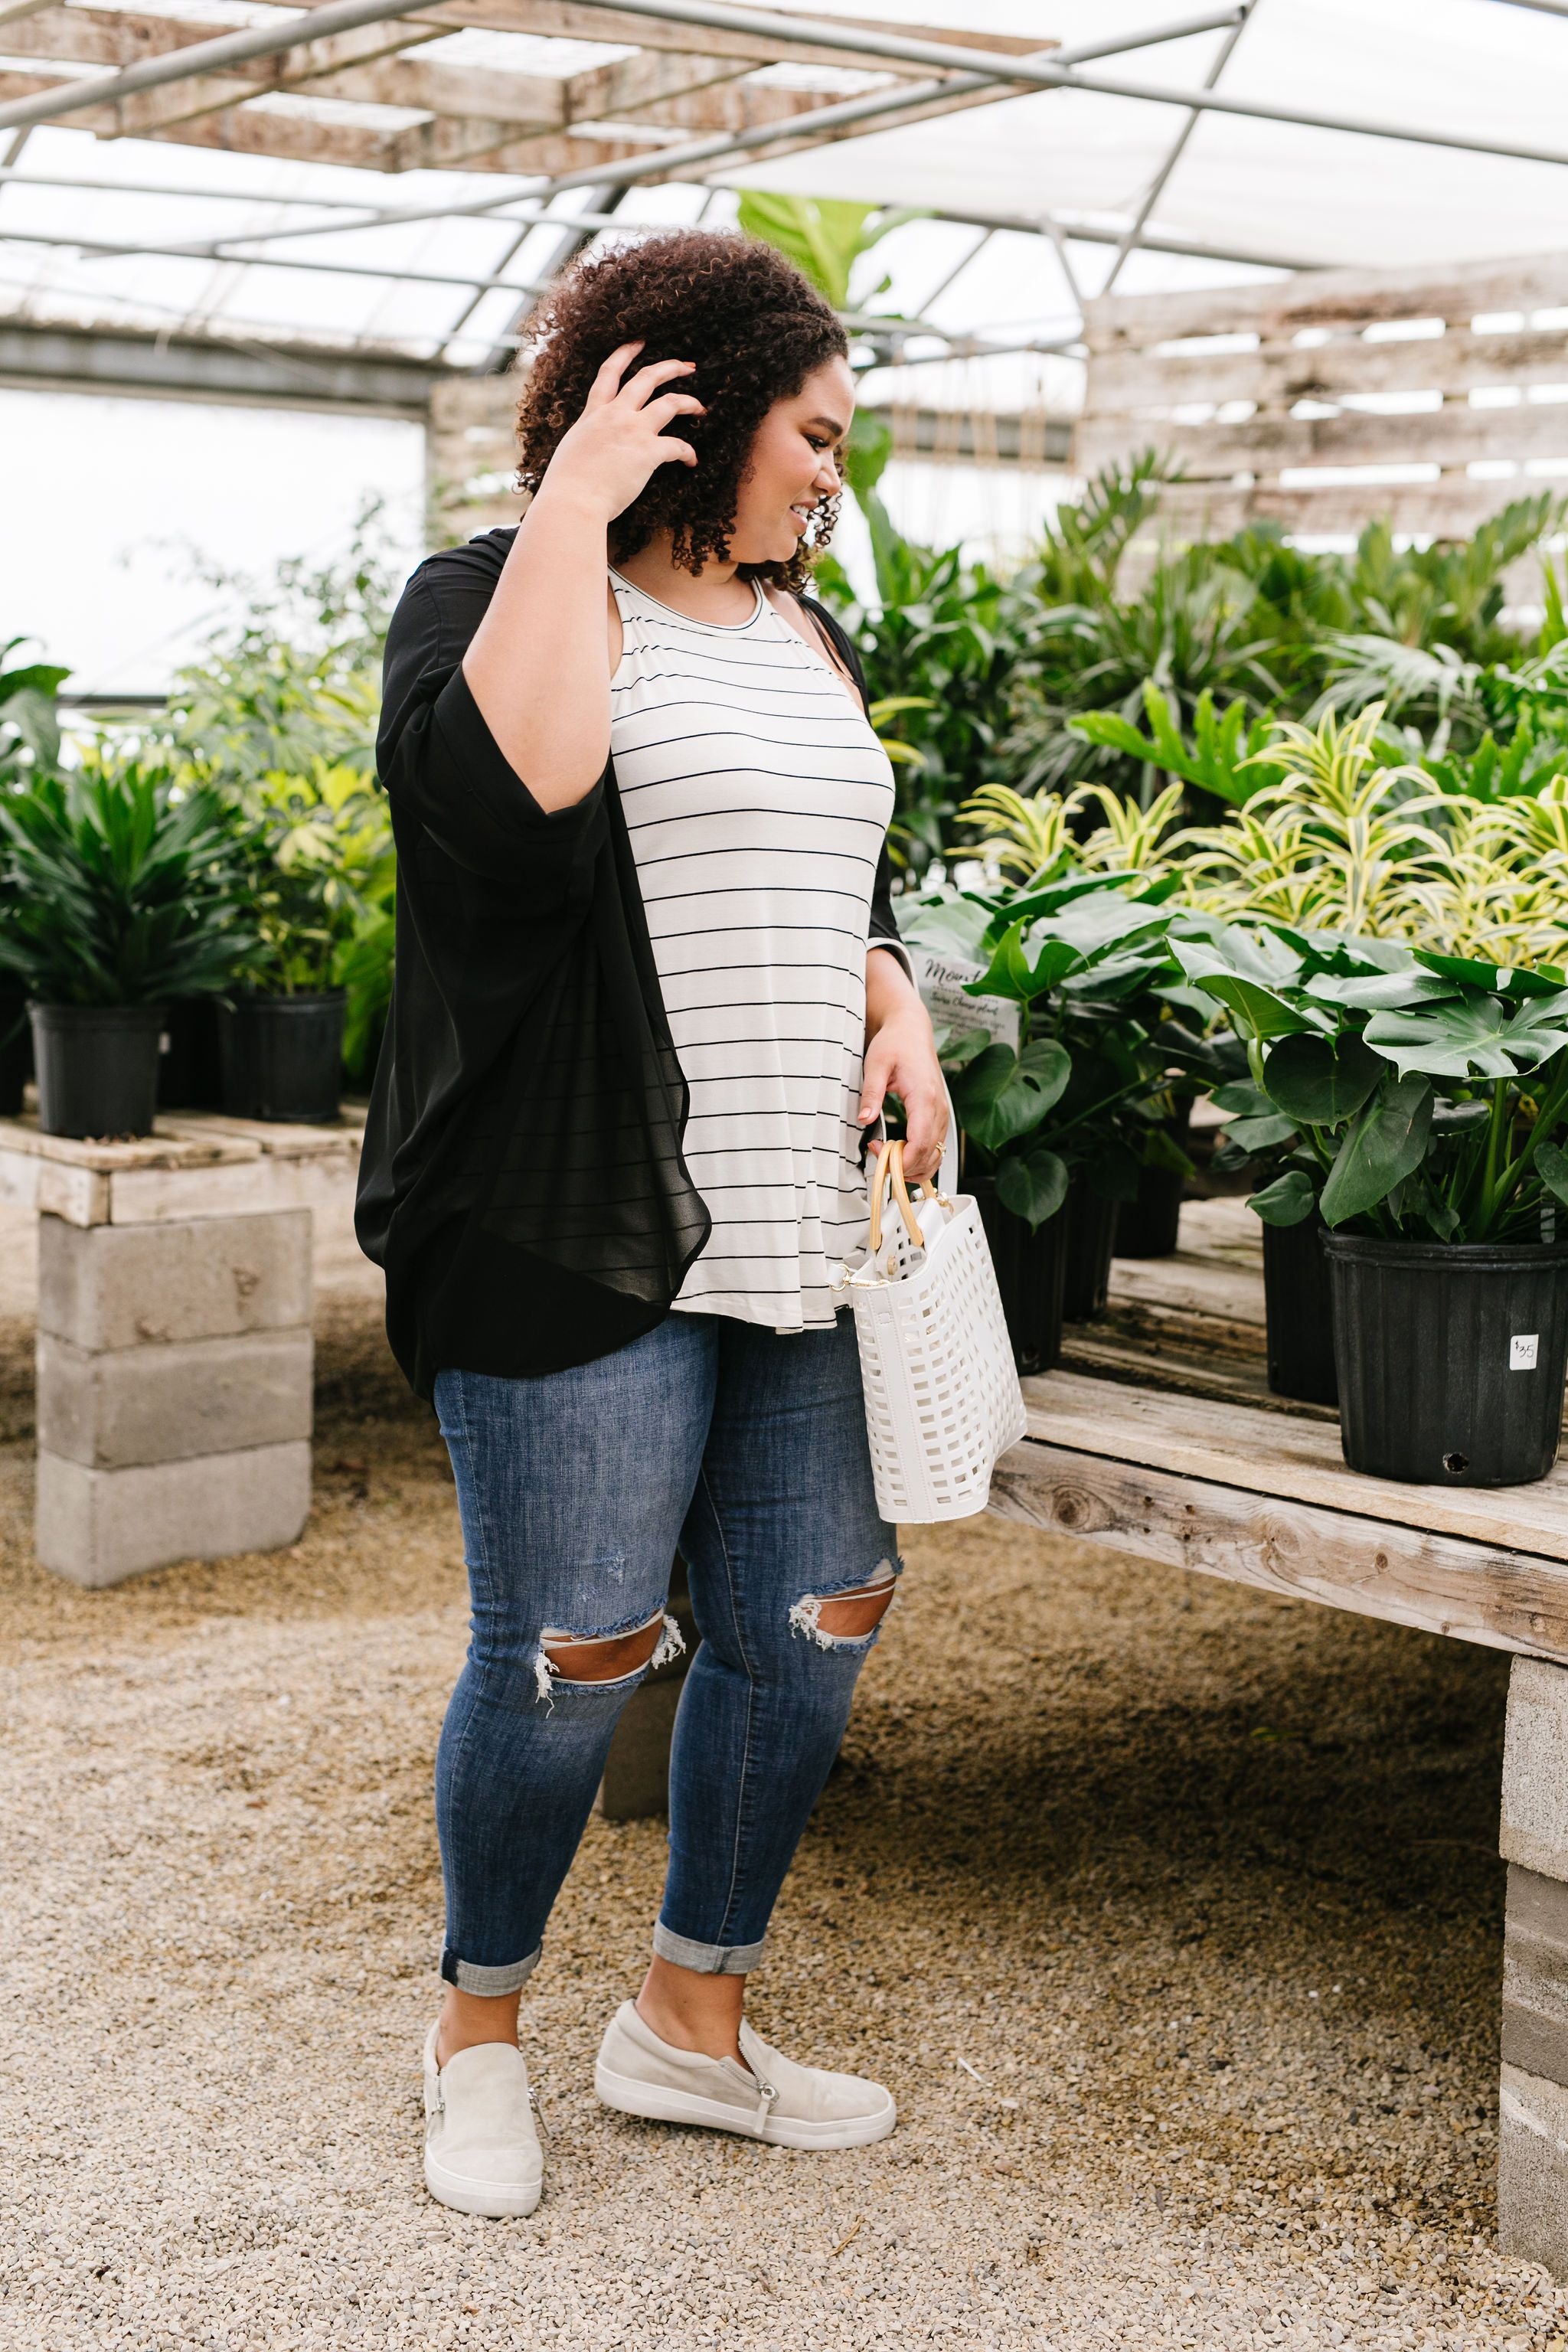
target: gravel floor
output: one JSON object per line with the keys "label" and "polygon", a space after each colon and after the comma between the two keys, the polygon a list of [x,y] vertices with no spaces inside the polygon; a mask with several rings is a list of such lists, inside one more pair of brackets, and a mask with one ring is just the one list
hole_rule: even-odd
{"label": "gravel floor", "polygon": [[317,1513],[293,1552],[173,1571],[95,1596],[40,1576],[29,1561],[26,1327],[0,1327],[0,1549],[5,1559],[5,2096],[0,2102],[0,2345],[31,2347],[563,2347],[822,2352],[872,2347],[1568,2347],[1568,2294],[1493,2251],[1491,2191],[1501,1878],[1495,1829],[1505,1662],[1479,1651],[1160,1570],[985,1520],[910,1540],[904,1600],[868,1671],[846,1750],[789,1884],[754,2013],[788,2048],[891,2082],[904,2119],[880,2147],[816,2158],[611,2117],[591,2099],[591,2057],[607,2011],[638,1978],[660,1874],[663,1824],[592,1825],[525,2009],[528,2044],[554,2136],[545,2202],[529,2222],[478,2222],[432,2206],[419,2185],[416,2051],[430,2012],[440,1904],[427,1791],[435,1730],[465,1633],[456,1507],[433,1428],[402,1396],[363,1301],[324,1307]]}

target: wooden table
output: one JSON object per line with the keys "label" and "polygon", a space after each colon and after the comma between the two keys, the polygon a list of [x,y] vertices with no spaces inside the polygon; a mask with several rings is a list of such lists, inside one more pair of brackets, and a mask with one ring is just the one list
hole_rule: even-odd
{"label": "wooden table", "polygon": [[1166,1261],[1117,1260],[1105,1319],[1069,1328],[1061,1368],[1025,1384],[1030,1434],[996,1468],[992,1510],[1168,1564],[1512,1652],[1500,1843],[1510,1866],[1504,1965],[1500,2144],[1500,2237],[1503,2248],[1568,2277],[1568,1463],[1538,1484],[1497,1491],[1405,1485],[1362,1476],[1344,1467],[1334,1413],[1271,1397],[1266,1385],[1260,1230],[1242,1202],[1212,1200],[1184,1206],[1181,1252]]}

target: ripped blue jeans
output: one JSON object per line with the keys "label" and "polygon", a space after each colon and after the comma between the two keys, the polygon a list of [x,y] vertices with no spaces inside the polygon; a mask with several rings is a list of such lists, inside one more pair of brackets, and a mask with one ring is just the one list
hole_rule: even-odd
{"label": "ripped blue jeans", "polygon": [[586,1824],[619,1712],[655,1661],[610,1681],[574,1680],[557,1664],[572,1644],[648,1629],[664,1610],[676,1550],[686,1559],[700,1643],[681,1688],[670,1766],[668,1873],[653,1948],[667,1959],[706,1972],[746,1973],[762,1958],[768,1921],[792,1856],[840,1744],[860,1666],[877,1634],[833,1637],[818,1622],[822,1602],[896,1574],[895,1533],[879,1516],[873,1492],[853,1317],[841,1314],[834,1329],[785,1335],[722,1317],[677,1312],[639,1339],[577,1369],[527,1379],[443,1370],[434,1394],[457,1481],[472,1594],[472,1643],[445,1721],[437,1764],[437,1818],[447,1907],[442,1975],[465,1991],[491,1996],[517,1990],[536,1965],[546,1922]]}

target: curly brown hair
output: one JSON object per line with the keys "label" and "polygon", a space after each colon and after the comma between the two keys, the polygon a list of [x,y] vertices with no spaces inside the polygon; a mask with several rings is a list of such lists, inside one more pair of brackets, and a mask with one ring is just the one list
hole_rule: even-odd
{"label": "curly brown hair", "polygon": [[[756,432],[772,405],[798,393],[814,370],[849,349],[843,327],[826,299],[778,251],[734,232],[692,230],[658,236],[583,257],[543,296],[528,321],[525,347],[532,352],[517,415],[520,488],[536,490],[559,441],[582,412],[595,373],[617,346],[640,338],[644,345],[635,365],[677,357],[696,362],[692,388],[706,404],[706,415],[679,416],[671,429],[698,451],[699,466],[663,465],[611,528],[611,561],[624,563],[660,531],[670,531],[675,563],[696,574],[709,559],[726,561],[741,488]],[[838,502],[818,508],[811,537],[788,562],[741,565],[742,573],[798,591],[830,537]]]}

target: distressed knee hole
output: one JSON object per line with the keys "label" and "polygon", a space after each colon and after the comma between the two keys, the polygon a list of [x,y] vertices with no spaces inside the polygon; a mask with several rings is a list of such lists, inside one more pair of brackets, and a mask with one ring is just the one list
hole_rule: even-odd
{"label": "distressed knee hole", "polygon": [[893,1561],[884,1559],[863,1583],[826,1595],[806,1594],[793,1605],[788,1615],[791,1629],[826,1649],[840,1642],[863,1641],[875,1632],[893,1601],[899,1570]]}
{"label": "distressed knee hole", "polygon": [[551,1627],[543,1630],[536,1663],[536,1678],[541,1696],[549,1697],[552,1680],[586,1684],[616,1682],[658,1665],[681,1654],[685,1645],[676,1621],[661,1609],[642,1625],[606,1636],[583,1636]]}

